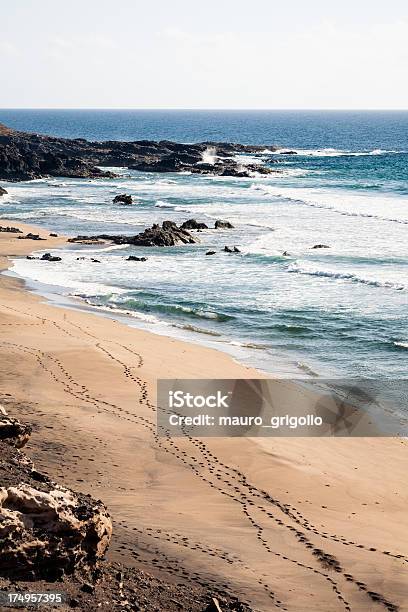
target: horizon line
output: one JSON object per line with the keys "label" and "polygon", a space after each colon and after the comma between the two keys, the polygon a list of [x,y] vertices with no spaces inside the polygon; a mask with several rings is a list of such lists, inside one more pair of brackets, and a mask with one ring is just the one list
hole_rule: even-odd
{"label": "horizon line", "polygon": [[188,108],[176,107],[61,107],[43,107],[37,106],[35,107],[0,107],[0,111],[15,111],[22,110],[33,111],[37,110],[52,111],[110,111],[158,111],[201,112],[293,112],[408,112],[408,108],[244,108],[220,108],[212,107],[206,108],[192,107]]}

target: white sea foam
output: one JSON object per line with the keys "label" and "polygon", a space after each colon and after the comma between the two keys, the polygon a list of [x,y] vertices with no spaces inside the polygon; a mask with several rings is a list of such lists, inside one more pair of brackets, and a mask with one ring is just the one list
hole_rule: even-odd
{"label": "white sea foam", "polygon": [[[96,248],[91,248],[87,247],[85,250],[79,249],[76,251],[70,251],[70,253],[73,253],[79,256],[86,256],[87,254],[100,253],[105,253],[113,251],[126,249],[128,245],[122,245],[112,245],[104,247]],[[60,255],[66,255],[67,251],[60,250]]]}
{"label": "white sea foam", "polygon": [[213,165],[215,164],[217,160],[216,149],[215,147],[207,147],[203,153],[202,154],[202,163]]}
{"label": "white sea foam", "polygon": [[[121,293],[125,291],[124,289],[113,287],[102,282],[94,282],[78,280],[76,272],[72,267],[72,264],[75,260],[75,268],[81,263],[76,261],[79,252],[74,252],[70,262],[59,262],[56,264],[48,264],[48,262],[37,260],[17,259],[13,260],[13,267],[12,271],[19,275],[32,281],[41,283],[47,285],[66,288],[70,294],[73,292],[83,295],[91,296],[111,294],[112,292]],[[64,254],[66,259],[69,252],[65,250]],[[39,251],[39,256],[46,251]],[[60,253],[60,251],[53,251],[53,254]],[[88,265],[91,265],[88,260]]]}
{"label": "white sea foam", "polygon": [[12,201],[12,195],[9,193],[8,193],[1,196],[0,197],[0,205],[8,203]]}
{"label": "white sea foam", "polygon": [[246,154],[238,154],[233,157],[235,161],[243,166],[254,164],[264,164],[265,160],[263,158],[256,155]]}
{"label": "white sea foam", "polygon": [[114,312],[115,314],[119,314],[131,317],[150,324],[157,324],[159,323],[164,326],[169,325],[163,321],[152,315],[147,314],[136,311],[121,308],[114,304],[107,304],[105,305],[95,304],[93,300],[86,296],[74,293],[69,296],[79,299],[84,302],[96,309],[106,312]]}
{"label": "white sea foam", "polygon": [[408,349],[408,342],[404,342],[400,341],[401,342],[394,342],[394,345],[405,349]]}
{"label": "white sea foam", "polygon": [[295,273],[303,275],[312,276],[337,280],[344,280],[352,282],[364,284],[370,286],[398,290],[406,290],[406,285],[385,280],[374,279],[357,275],[351,272],[343,272],[326,269],[317,268],[307,264],[300,265],[296,262],[293,262],[288,266],[287,271],[291,273]]}
{"label": "white sea foam", "polygon": [[[324,189],[316,189],[275,187],[270,185],[254,184],[250,188],[257,191],[262,191],[265,196],[271,196],[289,203],[327,210],[344,216],[364,218],[403,224],[408,224],[408,199],[404,197],[396,197],[392,195],[371,195],[342,190],[340,191]],[[383,211],[395,212],[394,216],[385,216],[379,213]]]}
{"label": "white sea foam", "polygon": [[284,148],[276,151],[277,154],[284,154],[291,150],[299,156],[327,157],[348,156],[357,156],[378,155],[402,153],[405,153],[406,151],[376,149],[369,151],[356,151],[344,150],[333,148],[311,149],[298,149]]}
{"label": "white sea foam", "polygon": [[174,209],[178,206],[159,199],[155,204],[155,207],[159,208],[163,208]]}

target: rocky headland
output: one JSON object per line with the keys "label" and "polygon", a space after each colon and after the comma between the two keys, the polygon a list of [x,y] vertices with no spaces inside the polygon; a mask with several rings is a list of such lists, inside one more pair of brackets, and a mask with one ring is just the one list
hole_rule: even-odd
{"label": "rocky headland", "polygon": [[[255,173],[266,175],[276,171],[261,163],[242,164],[236,155],[242,153],[260,155],[266,151],[273,152],[277,147],[270,145],[247,145],[231,143],[203,142],[195,144],[183,144],[165,140],[159,141],[140,140],[131,142],[117,141],[91,142],[81,138],[75,139],[60,138],[14,130],[0,124],[0,180],[15,181],[36,179],[47,176],[55,176],[79,178],[103,178],[116,176],[111,171],[103,168],[124,167],[145,172],[189,172],[196,174],[243,177],[251,177]],[[268,163],[274,163],[275,159],[268,159]]]}

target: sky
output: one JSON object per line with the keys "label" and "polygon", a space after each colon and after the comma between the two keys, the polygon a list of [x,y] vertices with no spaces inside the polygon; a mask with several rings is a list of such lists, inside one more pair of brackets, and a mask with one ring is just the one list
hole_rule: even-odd
{"label": "sky", "polygon": [[266,109],[408,109],[408,3],[404,0],[174,0],[14,0],[2,0],[0,52],[0,108],[137,108]]}

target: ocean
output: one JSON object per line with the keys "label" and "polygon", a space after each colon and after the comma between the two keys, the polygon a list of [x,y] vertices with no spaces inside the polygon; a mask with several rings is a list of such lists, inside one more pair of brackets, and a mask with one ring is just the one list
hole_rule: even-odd
{"label": "ocean", "polygon": [[[216,218],[230,221],[235,229],[202,231],[200,244],[168,248],[106,247],[101,248],[77,246],[59,251],[63,260],[59,265],[24,259],[15,259],[14,272],[51,293],[68,297],[114,316],[124,316],[127,322],[161,334],[172,335],[225,350],[243,362],[282,376],[342,376],[406,378],[408,339],[408,112],[222,111],[0,110],[0,122],[13,128],[58,136],[99,140],[171,139],[182,142],[229,141],[265,145],[266,151],[257,161],[266,164],[275,159],[276,174],[246,178],[213,177],[183,174],[155,174],[116,169],[120,178],[99,180],[54,178],[3,185],[10,194],[0,199],[1,215],[70,235],[100,233],[136,233],[156,222],[194,218],[213,226]],[[121,207],[111,201],[119,193],[131,193],[135,204]],[[240,254],[223,253],[223,245],[238,246]],[[147,262],[126,262],[128,255],[146,256]],[[268,144],[280,147],[277,153],[267,153]],[[241,156],[242,164],[255,161],[250,155]],[[205,256],[207,249],[217,250],[216,256]],[[92,264],[88,257],[98,258],[101,264]],[[320,243],[330,248],[312,248]]]}

